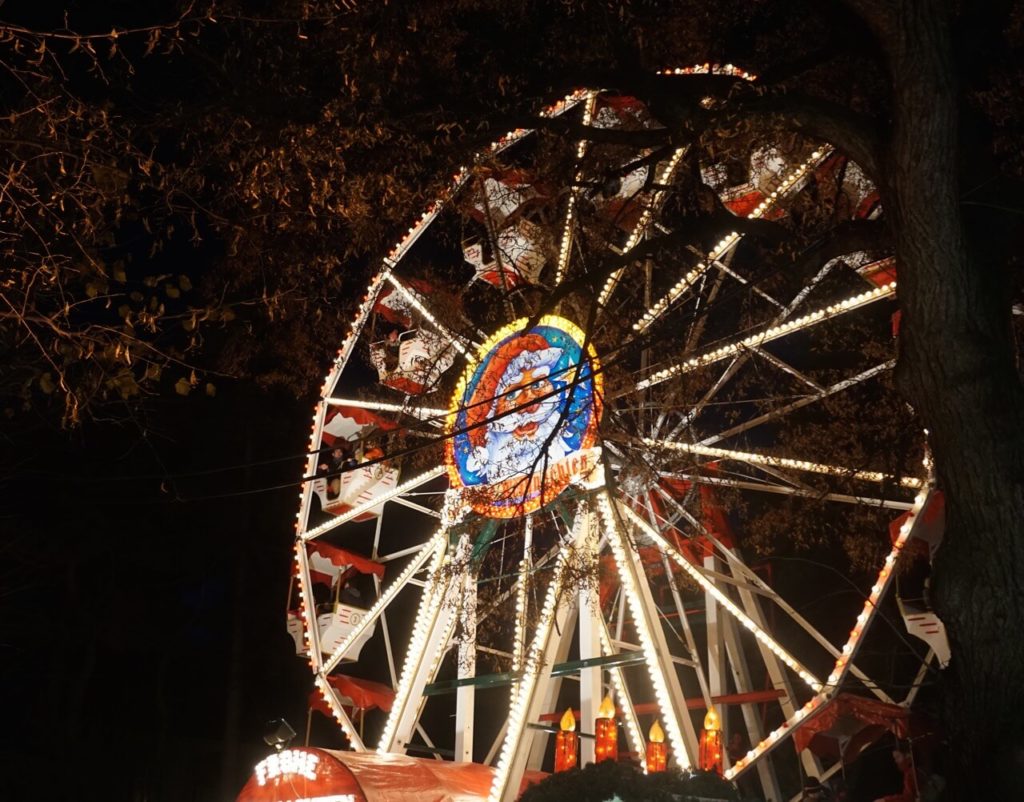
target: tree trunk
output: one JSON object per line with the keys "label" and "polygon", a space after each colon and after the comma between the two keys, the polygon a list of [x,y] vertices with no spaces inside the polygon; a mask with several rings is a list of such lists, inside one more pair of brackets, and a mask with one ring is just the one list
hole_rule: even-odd
{"label": "tree trunk", "polygon": [[946,535],[933,567],[933,587],[936,606],[948,629],[954,657],[943,676],[944,721],[951,748],[948,772],[953,799],[1018,797],[1024,763],[1024,495],[1024,392],[1015,365],[1008,287],[1003,264],[985,264],[967,242],[959,205],[958,168],[958,88],[955,84],[946,4],[929,0],[905,0],[888,8],[885,28],[880,33],[889,55],[893,87],[893,133],[882,163],[886,210],[892,219],[899,269],[899,291],[902,313],[897,382],[927,426],[939,482],[947,497]]}

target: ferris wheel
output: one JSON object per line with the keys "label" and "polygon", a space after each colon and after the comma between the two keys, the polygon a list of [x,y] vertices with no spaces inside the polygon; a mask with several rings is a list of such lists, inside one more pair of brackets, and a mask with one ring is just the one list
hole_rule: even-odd
{"label": "ferris wheel", "polygon": [[[930,666],[948,661],[948,644],[923,592],[901,592],[897,613],[885,614],[898,563],[937,545],[939,496],[922,465],[923,438],[884,448],[894,410],[886,383],[894,363],[896,271],[892,257],[868,252],[833,253],[819,244],[836,225],[880,214],[877,192],[857,166],[823,142],[702,142],[685,147],[657,144],[661,124],[640,101],[607,91],[579,91],[544,110],[540,118],[565,122],[558,132],[515,130],[476,156],[392,249],[367,290],[314,408],[310,452],[298,516],[290,631],[311,668],[319,700],[354,750],[412,754],[493,765],[492,799],[515,799],[525,772],[550,766],[549,737],[566,706],[577,711],[586,733],[605,695],[613,696],[626,752],[642,755],[649,726],[659,722],[674,764],[752,778],[769,798],[780,799],[780,765],[795,739],[803,771],[823,778],[843,764],[806,748],[810,732],[827,737],[823,714],[847,692],[897,710],[908,707]],[[807,558],[774,564],[772,551],[791,553],[790,515],[810,517],[827,533],[820,550],[856,534],[875,563],[872,571],[838,579]],[[703,722],[712,709],[720,722],[713,756],[701,751]],[[738,68],[706,66],[675,70],[754,79]],[[580,757],[594,761],[593,740],[583,739]]]}

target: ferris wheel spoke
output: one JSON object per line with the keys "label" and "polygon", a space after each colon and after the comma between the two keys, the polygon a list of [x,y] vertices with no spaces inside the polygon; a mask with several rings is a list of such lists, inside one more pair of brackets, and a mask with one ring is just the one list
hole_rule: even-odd
{"label": "ferris wheel spoke", "polygon": [[363,503],[356,506],[344,513],[318,526],[308,530],[300,536],[301,542],[309,542],[354,519],[369,512],[374,508],[446,473],[446,469],[443,465],[427,471],[387,491],[377,495]]}
{"label": "ferris wheel spoke", "polygon": [[815,500],[835,502],[905,511],[913,507],[910,502],[884,498],[834,493],[822,493],[816,490],[809,490],[789,485],[782,485],[761,481],[750,481],[682,472],[663,471],[658,474],[661,478],[681,480],[697,484],[715,485],[779,495],[802,497]]}
{"label": "ferris wheel spoke", "polygon": [[[754,353],[762,356],[780,368],[789,372],[805,384],[812,383],[810,379],[762,348],[754,346],[743,350],[732,359],[726,369],[704,395],[697,404],[692,407],[668,435],[669,439],[675,438],[684,427],[691,425],[706,407]],[[783,310],[767,325],[778,326],[790,317],[804,302],[812,290],[818,287],[839,260],[833,259],[824,264],[807,285],[800,290]],[[816,387],[816,392],[820,394],[823,390]]]}
{"label": "ferris wheel spoke", "polygon": [[896,560],[920,519],[920,514],[931,497],[931,490],[925,490],[919,494],[907,519],[902,525],[897,539],[883,566],[848,639],[844,646],[824,689],[750,750],[744,758],[736,762],[725,774],[726,779],[731,780],[747,769],[756,761],[774,749],[791,734],[812,714],[839,692],[842,679],[852,666],[852,662],[863,641],[863,637],[877,610],[878,602],[891,583]]}
{"label": "ferris wheel spoke", "polygon": [[352,750],[358,752],[365,752],[366,748],[356,728],[346,710],[338,693],[327,680],[323,673],[317,673],[314,681],[317,688],[348,739]]}
{"label": "ferris wheel spoke", "polygon": [[[719,258],[715,258],[710,260],[712,266],[716,268],[719,272],[731,278],[749,291],[766,301],[771,305],[781,310],[785,310],[785,305],[768,293],[733,269],[724,260],[731,254],[726,254]],[[690,251],[696,251],[691,246]]]}
{"label": "ferris wheel spoke", "polygon": [[469,359],[469,347],[478,347],[478,345],[470,340],[454,333],[438,320],[436,316],[428,309],[421,295],[415,290],[407,286],[390,272],[386,278],[396,289],[423,317],[433,327],[441,334],[450,340],[451,346],[455,348],[464,358]]}
{"label": "ferris wheel spoke", "polygon": [[[683,276],[671,289],[654,304],[648,308],[632,327],[637,333],[642,333],[661,318],[695,283],[712,265],[728,271],[734,278],[738,278],[744,283],[748,283],[728,268],[721,260],[735,249],[743,237],[742,233],[730,231],[708,254],[707,259],[700,262]],[[809,159],[796,167],[781,181],[778,188],[770,193],[764,200],[747,215],[747,219],[758,219],[763,217],[778,204],[797,192],[802,188],[804,180],[812,169],[830,156],[833,151],[829,149],[814,151]],[[777,301],[769,297],[768,300],[777,305]]]}
{"label": "ferris wheel spoke", "polygon": [[682,555],[658,532],[626,504],[621,504],[618,509],[652,540],[701,587],[715,597],[718,603],[734,616],[743,626],[750,630],[756,639],[767,647],[792,670],[814,691],[819,691],[823,685],[799,661],[779,644],[763,629],[731,600],[728,596]]}
{"label": "ferris wheel spoke", "polygon": [[744,350],[763,345],[794,333],[814,327],[821,323],[844,315],[880,300],[895,296],[896,283],[892,282],[886,285],[854,295],[777,326],[770,326],[737,342],[719,347],[657,371],[636,384],[636,389],[641,390],[657,385],[672,378],[718,362],[736,355]]}
{"label": "ferris wheel spoke", "polygon": [[[430,540],[410,551],[416,554],[415,558],[409,563],[365,614],[349,634],[338,646],[323,665],[323,675],[328,675],[337,667],[352,647],[373,625],[404,588],[411,583],[415,574],[422,570],[443,544],[447,533],[446,528],[440,528]],[[393,558],[394,554],[378,559],[383,562]]]}
{"label": "ferris wheel spoke", "polygon": [[782,371],[787,373],[819,394],[824,391],[824,387],[785,361],[762,348],[758,347],[752,347],[750,352]]}
{"label": "ferris wheel spoke", "polygon": [[442,575],[440,570],[449,560],[447,556],[447,529],[441,529],[439,540],[430,551],[431,563],[428,571],[429,579],[416,617],[395,696],[378,747],[378,751],[389,752],[399,748],[404,751],[417,721],[422,691],[443,655],[455,619],[452,609],[443,603],[451,578]]}
{"label": "ferris wheel spoke", "polygon": [[785,416],[794,411],[817,402],[876,377],[894,368],[896,360],[889,360],[827,387],[821,392],[801,398],[796,401],[781,406],[701,440],[699,445],[708,446]]}
{"label": "ferris wheel spoke", "polygon": [[[680,510],[697,531],[722,555],[733,575],[739,575],[758,589],[754,591],[768,598],[781,609],[835,659],[839,659],[842,653],[816,628],[809,622],[773,588],[743,562],[736,548],[726,545],[711,530],[681,507],[676,499],[659,485],[656,488],[660,496],[670,505]],[[891,704],[895,702],[863,671],[851,663],[851,672],[883,702]],[[913,505],[907,505],[908,509]]]}
{"label": "ferris wheel spoke", "polygon": [[408,403],[404,404],[398,404],[381,401],[351,398],[329,397],[324,399],[326,404],[330,406],[342,406],[384,412],[391,412],[414,417],[421,421],[437,426],[442,426],[448,413],[446,409],[418,406],[414,406]]}
{"label": "ferris wheel spoke", "polygon": [[674,441],[643,438],[641,442],[645,445],[653,448],[711,458],[715,460],[733,460],[760,467],[782,468],[852,479],[865,482],[882,483],[897,481],[900,486],[905,488],[918,489],[923,486],[924,480],[914,477],[897,477],[883,472],[863,470],[777,456]]}
{"label": "ferris wheel spoke", "polygon": [[[574,186],[568,195],[562,232],[560,237],[558,254],[553,284],[556,288],[564,279],[568,269],[572,247],[575,222],[575,206],[580,193],[579,187]],[[582,123],[584,127],[589,126],[593,117],[598,92],[590,92],[584,104]],[[581,139],[576,144],[576,159],[577,165],[581,162],[586,154],[589,142],[585,139]],[[581,172],[577,171],[575,175],[575,183],[579,184],[583,177]]]}
{"label": "ferris wheel spoke", "polygon": [[[667,195],[666,190],[658,190],[642,212],[640,217],[631,232],[624,245],[619,251],[619,255],[627,255],[645,236],[655,212]],[[601,309],[606,309],[627,267],[623,267],[614,271],[606,280],[598,297],[598,304]],[[689,148],[683,147],[675,150],[657,177],[656,182],[658,186],[665,186],[669,183],[680,160]]]}

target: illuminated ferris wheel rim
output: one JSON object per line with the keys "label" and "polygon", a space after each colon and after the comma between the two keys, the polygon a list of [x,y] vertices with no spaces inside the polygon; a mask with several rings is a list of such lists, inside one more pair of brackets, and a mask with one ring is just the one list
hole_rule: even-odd
{"label": "illuminated ferris wheel rim", "polygon": [[[505,340],[525,334],[526,317],[507,324],[477,347],[471,338],[446,328],[430,310],[428,300],[396,274],[396,267],[414,244],[471,178],[472,170],[464,168],[454,175],[450,189],[430,206],[385,259],[381,270],[372,280],[325,383],[314,415],[307,477],[314,474],[326,416],[332,404],[363,404],[370,409],[375,404],[332,396],[379,297],[387,289],[399,293],[413,310],[442,336],[466,363],[447,411],[409,404],[389,405],[420,419],[444,419],[446,463],[400,484],[324,524],[308,527],[312,482],[305,484],[297,525],[296,561],[303,598],[311,598],[308,544],[387,501],[394,500],[432,480],[447,474],[450,483],[440,529],[416,552],[413,559],[367,613],[375,621],[413,575],[425,569],[437,569],[444,562],[446,534],[468,511],[457,499],[466,489],[454,452],[460,412],[465,413],[467,384],[495,347]],[[611,533],[627,526],[646,541],[656,543],[668,559],[686,573],[812,689],[814,695],[726,772],[731,777],[771,750],[833,695],[841,680],[853,669],[852,660],[880,598],[891,582],[893,564],[930,495],[924,480],[903,477],[904,487],[921,489],[913,503],[893,502],[910,513],[845,646],[833,649],[837,663],[825,682],[817,679],[734,603],[709,577],[693,567],[635,508],[638,498],[616,500],[608,496],[599,461],[592,463],[580,486],[589,491],[589,511],[578,516],[596,516]],[[802,296],[762,329],[737,340],[648,371],[633,387],[636,392],[646,391],[682,374],[762,351],[765,344],[893,296],[896,282],[890,281],[794,317]],[[855,471],[820,463],[713,447],[714,437],[693,445],[670,438],[644,438],[644,445],[754,465],[824,474],[851,474],[860,481],[881,482],[888,478],[879,472]],[[730,232],[702,260],[634,320],[632,331],[643,333],[666,318],[705,275],[722,264],[743,237]],[[358,636],[352,635],[326,660],[321,659],[315,618],[306,604],[303,609],[310,659],[317,683],[354,749],[367,748],[327,679]],[[831,152],[820,147],[795,166],[748,213],[753,219],[768,214],[806,181]],[[591,447],[596,447],[596,422],[600,416],[602,372],[586,332],[562,317],[542,316],[537,325],[554,324],[571,333],[580,346],[585,342],[596,386]],[[564,281],[569,263],[577,194],[570,194],[555,269],[555,286]],[[599,92],[581,89],[545,110],[545,116],[557,116],[583,104],[585,123],[591,119]],[[516,746],[506,743],[498,759],[495,799],[505,794]],[[680,720],[670,714],[666,723],[677,761],[691,760]],[[542,496],[533,504],[512,504],[509,512],[496,518],[525,517],[549,503],[559,492]],[[491,158],[525,138],[531,131],[517,130],[494,142],[485,155]],[[754,77],[736,68],[706,66],[670,71],[676,74],[717,72],[748,80]],[[608,277],[597,301],[605,309],[623,278],[624,267]],[[655,206],[652,202],[624,246],[625,253],[639,242]],[[624,530],[615,555],[621,569],[628,561],[630,536]],[[665,185],[683,152],[680,148],[661,169],[657,183]],[[426,595],[420,611],[437,616],[440,603]],[[660,682],[652,675],[659,701],[669,694],[663,670]],[[388,721],[380,749],[400,724],[393,715]],[[523,711],[512,701],[518,727],[524,725]],[[626,728],[632,740],[638,740],[635,719]],[[891,366],[891,362],[865,372],[870,377]],[[841,386],[822,388],[822,396],[845,389]],[[582,155],[586,143],[580,142],[576,154]],[[397,693],[402,696],[405,671]]]}

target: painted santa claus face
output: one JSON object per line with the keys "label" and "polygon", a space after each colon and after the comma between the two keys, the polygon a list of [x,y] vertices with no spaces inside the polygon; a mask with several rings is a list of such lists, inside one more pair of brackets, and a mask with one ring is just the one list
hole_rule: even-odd
{"label": "painted santa claus face", "polygon": [[533,439],[542,422],[557,408],[554,387],[548,379],[549,370],[546,366],[532,370],[527,369],[514,378],[504,395],[498,398],[496,404],[496,419],[493,426],[500,431],[510,431],[515,439]]}
{"label": "painted santa claus face", "polygon": [[463,489],[465,501],[479,513],[492,517],[511,517],[528,513],[552,499],[593,463],[593,449],[600,407],[594,401],[596,359],[591,351],[584,361],[581,331],[562,318],[547,317],[527,332],[511,324],[482,347],[479,361],[465,374],[450,420],[454,433],[446,449],[453,486]]}
{"label": "painted santa claus face", "polygon": [[564,405],[560,387],[565,386],[565,381],[550,378],[552,368],[561,357],[561,349],[549,348],[543,350],[522,352],[511,364],[499,383],[493,415],[486,432],[484,453],[476,454],[480,472],[493,482],[516,476],[526,476],[565,456],[569,449],[563,438],[554,432],[561,422],[559,411]]}

